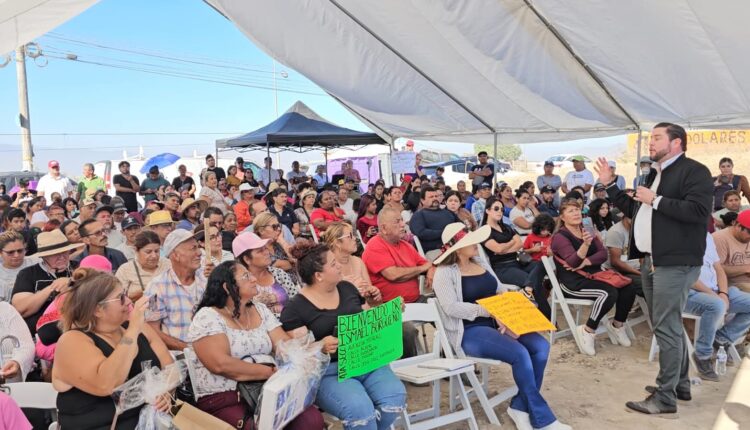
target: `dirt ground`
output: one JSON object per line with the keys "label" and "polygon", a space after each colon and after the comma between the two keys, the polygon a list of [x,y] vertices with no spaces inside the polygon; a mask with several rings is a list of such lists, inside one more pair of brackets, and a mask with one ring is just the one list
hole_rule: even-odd
{"label": "dirt ground", "polygon": [[[625,411],[625,401],[644,399],[647,395],[643,388],[653,383],[658,370],[658,361],[648,362],[648,356],[651,340],[651,333],[646,324],[640,324],[635,330],[637,338],[630,348],[612,345],[606,335],[597,336],[597,356],[591,357],[580,354],[571,337],[556,341],[552,348],[545,376],[543,394],[560,421],[569,424],[576,430],[603,429],[611,430],[656,429],[662,430],[711,429],[729,390],[738,367],[730,367],[720,383],[704,381],[699,385],[692,385],[692,402],[678,402],[678,419],[653,418]],[[430,392],[428,387],[416,387],[407,385],[409,411],[424,409],[429,405]],[[493,393],[508,387],[512,382],[510,367],[494,367],[491,371],[490,388]],[[480,429],[493,429],[498,427],[490,424],[475,399],[472,404]],[[505,412],[508,406],[507,402],[494,408],[505,429],[515,429],[514,424]],[[461,423],[443,428],[456,430],[468,428],[468,424]],[[447,405],[447,393],[443,397],[443,405]]]}
{"label": "dirt ground", "polygon": [[[625,401],[642,400],[647,396],[644,387],[653,383],[658,370],[658,361],[648,362],[648,355],[652,334],[645,323],[635,327],[636,339],[630,348],[612,345],[606,335],[597,336],[597,356],[591,357],[580,354],[571,337],[557,340],[552,347],[544,381],[543,394],[560,421],[570,425],[577,430],[623,430],[646,429],[673,430],[711,430],[737,373],[738,366],[730,367],[720,382],[703,381],[698,385],[692,385],[692,402],[678,402],[678,417],[673,419],[650,417],[626,411]],[[412,412],[428,408],[431,401],[430,387],[417,387],[407,384],[408,410]],[[491,395],[503,390],[513,384],[510,366],[498,366],[491,369],[490,388]],[[480,429],[495,429],[500,428],[490,423],[476,400],[472,398],[472,406]],[[516,429],[506,412],[508,401],[495,408],[504,430]],[[463,430],[468,428],[466,421],[441,428],[452,430]],[[447,412],[447,384],[443,382],[442,411]],[[333,428],[341,428],[338,422]]]}

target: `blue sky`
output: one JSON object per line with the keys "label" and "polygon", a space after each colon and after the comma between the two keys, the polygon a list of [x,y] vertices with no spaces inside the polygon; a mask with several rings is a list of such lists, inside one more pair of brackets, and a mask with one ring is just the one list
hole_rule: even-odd
{"label": "blue sky", "polygon": [[[162,64],[207,76],[207,69],[218,79],[235,78],[251,84],[271,86],[272,59],[249,42],[231,23],[200,0],[103,0],[90,9],[37,40],[42,50],[48,52],[48,65],[39,68],[32,60],[27,61],[31,118],[36,169],[44,170],[49,159],[60,159],[64,170],[77,176],[81,162],[121,157],[124,148],[132,155],[143,145],[147,156],[166,151],[189,156],[194,150],[201,154],[212,151],[214,139],[253,130],[275,119],[274,92],[270,90],[205,82],[118,69],[54,58],[70,53],[82,60],[121,64],[123,60],[141,63],[157,63],[158,59],[94,47],[60,39],[65,38],[130,50],[156,52],[170,57],[207,62],[225,59],[232,68],[214,68],[170,61]],[[16,119],[18,110],[15,66],[11,63],[0,71],[0,137],[0,170],[20,169],[20,137]],[[278,91],[279,114],[300,99],[324,117],[342,126],[360,130],[367,128],[330,97]],[[279,64],[276,72],[286,71],[289,77],[277,79],[280,88],[294,88],[316,93],[323,92],[302,76]],[[528,159],[538,159],[556,152],[550,145],[532,145],[525,148]],[[205,133],[202,134],[116,135],[120,133],[173,133]],[[595,149],[610,146],[622,138],[593,144]],[[282,157],[282,166],[297,157]],[[592,142],[583,142],[581,148],[591,147]],[[80,133],[101,134],[97,135],[75,135]]]}

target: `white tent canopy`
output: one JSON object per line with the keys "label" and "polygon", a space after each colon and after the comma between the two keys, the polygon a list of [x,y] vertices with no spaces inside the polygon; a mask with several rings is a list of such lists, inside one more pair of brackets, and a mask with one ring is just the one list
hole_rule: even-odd
{"label": "white tent canopy", "polygon": [[0,0],[0,55],[6,54],[18,47],[34,40],[79,14],[99,0]]}
{"label": "white tent canopy", "polygon": [[750,28],[745,22],[750,13],[750,2],[697,0],[630,1],[582,0],[369,0],[205,0],[238,26],[259,47],[280,62],[308,77],[386,138],[407,137],[433,140],[487,142],[495,135],[502,142],[530,142],[574,139],[620,134],[667,120],[694,128],[733,128],[750,126],[750,61],[745,44],[750,38]]}

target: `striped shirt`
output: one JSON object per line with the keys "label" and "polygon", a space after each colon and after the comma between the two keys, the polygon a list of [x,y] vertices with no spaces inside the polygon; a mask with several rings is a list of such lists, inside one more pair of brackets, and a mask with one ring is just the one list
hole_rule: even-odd
{"label": "striped shirt", "polygon": [[181,284],[174,271],[172,268],[153,278],[146,289],[145,295],[149,297],[156,295],[156,309],[148,309],[146,313],[146,321],[151,322],[159,321],[163,332],[170,336],[185,342],[188,340],[188,331],[191,323],[195,308],[200,301],[206,288],[206,279],[200,270],[196,272],[193,284],[185,286]]}

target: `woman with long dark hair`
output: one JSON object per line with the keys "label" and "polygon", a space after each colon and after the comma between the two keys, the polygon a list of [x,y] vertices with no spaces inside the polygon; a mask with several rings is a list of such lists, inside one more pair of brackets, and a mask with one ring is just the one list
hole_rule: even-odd
{"label": "woman with long dark hair", "polygon": [[366,194],[361,197],[356,226],[365,244],[378,233],[377,210],[377,202],[374,197]]}
{"label": "woman with long dark hair", "polygon": [[[272,313],[263,303],[253,303],[253,298],[257,295],[256,278],[244,267],[236,261],[227,261],[218,265],[209,276],[204,294],[197,308],[189,329],[189,338],[198,360],[195,370],[195,377],[191,380],[199,408],[239,429],[248,430],[253,428],[253,412],[237,391],[237,382],[265,381],[276,371],[273,354],[276,344],[290,338]],[[285,428],[290,429],[322,429],[324,425],[321,413],[315,407],[309,407]]]}
{"label": "woman with long dark hair", "polygon": [[616,222],[610,208],[610,203],[604,199],[596,199],[589,204],[589,215],[595,228],[601,235],[602,242],[604,240],[607,232]]}
{"label": "woman with long dark hair", "polygon": [[72,219],[78,216],[79,212],[79,208],[78,203],[74,198],[69,197],[62,200],[62,206],[65,212],[65,219]]}
{"label": "woman with long dark hair", "polygon": [[321,380],[315,402],[318,406],[340,419],[345,429],[365,428],[370,429],[388,429],[405,406],[406,390],[387,364],[365,374],[338,382],[338,355],[337,316],[356,314],[369,307],[379,304],[380,293],[372,286],[360,291],[349,282],[342,280],[341,265],[326,245],[312,243],[308,241],[299,241],[292,249],[292,254],[298,261],[299,275],[305,285],[300,294],[291,299],[283,311],[281,318],[284,330],[291,331],[304,327],[311,331],[317,341],[322,341],[323,347],[322,351],[331,355],[331,361]]}

